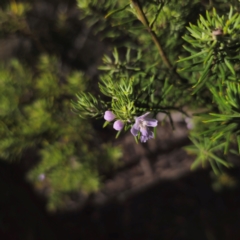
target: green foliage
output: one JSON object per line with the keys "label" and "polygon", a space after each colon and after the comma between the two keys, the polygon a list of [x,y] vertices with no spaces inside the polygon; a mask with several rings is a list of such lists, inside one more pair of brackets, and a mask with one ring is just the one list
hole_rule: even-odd
{"label": "green foliage", "polygon": [[[19,159],[24,152],[31,148],[35,148],[36,154],[40,160],[34,168],[28,174],[29,179],[40,188],[48,188],[49,201],[48,206],[52,210],[65,205],[63,199],[57,199],[50,197],[57,192],[61,196],[68,196],[68,193],[81,190],[87,192],[96,191],[100,186],[100,170],[103,170],[114,165],[121,154],[117,148],[112,148],[110,144],[105,145],[99,140],[94,139],[95,134],[89,122],[76,118],[70,110],[70,102],[74,95],[80,89],[84,90],[85,85],[84,81],[85,77],[81,72],[73,72],[64,76],[59,67],[59,63],[55,58],[45,55],[40,59],[35,72],[22,64],[15,60],[8,64],[2,64],[0,70],[1,99],[0,116],[0,155],[2,159]],[[51,199],[61,202],[61,206],[55,205]],[[104,169],[100,163],[100,159],[104,159],[105,163]],[[43,181],[38,178],[42,175],[45,177]]]}
{"label": "green foliage", "polygon": [[0,7],[0,35],[5,34],[10,32],[10,33],[18,31],[28,31],[28,26],[25,20],[26,14],[31,8],[29,4],[25,3],[16,3],[15,1],[11,1],[13,2],[9,4],[6,9],[1,9]]}
{"label": "green foliage", "polygon": [[[151,36],[148,34],[147,29],[141,22],[141,18],[136,10],[132,1],[125,0],[117,1],[84,1],[78,0],[78,6],[80,10],[80,17],[84,19],[87,25],[102,38],[111,39],[116,47],[126,47],[142,51],[142,62],[144,62],[144,68],[148,68],[154,64],[158,65],[160,62],[158,53],[152,42]],[[179,41],[182,35],[185,31],[186,21],[192,20],[193,12],[199,11],[199,1],[195,0],[180,0],[157,1],[148,0],[146,1],[140,1],[144,12],[149,23],[150,28],[156,33],[164,49],[170,53],[169,57],[174,63],[183,41]],[[154,67],[151,71],[159,71],[156,73],[161,74],[158,67]],[[180,7],[182,11],[178,11]]]}
{"label": "green foliage", "polygon": [[[217,174],[222,166],[229,167],[228,152],[237,152],[233,149],[237,146],[240,150],[239,121],[239,57],[239,30],[240,16],[238,12],[239,5],[236,0],[231,7],[224,1],[219,2],[213,1],[205,6],[208,10],[204,13],[199,1],[143,1],[131,0],[129,6],[123,4],[122,7],[112,5],[115,9],[109,11],[106,18],[110,21],[108,31],[124,32],[127,37],[124,44],[127,48],[124,55],[124,51],[114,48],[112,52],[113,57],[104,56],[102,65],[99,69],[105,71],[99,83],[100,91],[109,98],[100,98],[101,108],[95,99],[95,108],[100,109],[95,116],[99,117],[107,110],[111,110],[117,118],[125,123],[125,130],[132,126],[135,117],[149,111],[154,113],[165,112],[171,118],[171,110],[176,110],[182,112],[183,107],[192,109],[193,112],[204,108],[204,114],[196,114],[199,120],[189,134],[194,145],[187,147],[189,151],[198,155],[192,167],[209,163]],[[83,94],[80,98],[82,102],[78,102],[79,110],[82,103],[88,104]],[[182,68],[175,72],[175,61],[180,55],[180,59],[176,63]],[[115,40],[119,38],[119,34],[114,34]],[[186,44],[180,49],[184,39]],[[218,15],[217,10],[221,12],[222,16]],[[115,23],[120,18],[120,24]],[[227,7],[229,12],[226,14]]]}
{"label": "green foliage", "polygon": [[198,78],[196,83],[193,87],[195,88],[194,93],[200,90],[204,85],[215,84],[222,84],[226,80],[236,80],[236,72],[234,68],[239,64],[239,55],[238,57],[239,47],[238,41],[240,22],[240,17],[238,13],[233,14],[233,8],[231,8],[228,16],[224,16],[220,17],[214,8],[211,14],[208,10],[206,13],[206,19],[200,15],[200,18],[197,23],[197,26],[190,23],[190,27],[187,28],[191,35],[186,35],[182,38],[191,45],[191,47],[185,46],[183,47],[192,55],[188,57],[180,59],[178,62],[188,61],[188,65],[181,70],[183,71],[194,71],[201,72],[200,77]]}
{"label": "green foliage", "polygon": [[208,162],[211,166],[215,174],[217,174],[222,170],[222,166],[229,167],[233,165],[227,162],[222,158],[218,156],[224,146],[225,143],[219,144],[218,144],[208,137],[204,137],[199,140],[202,142],[198,142],[198,137],[196,138],[192,137],[190,138],[192,142],[194,145],[186,147],[185,148],[189,153],[197,155],[197,157],[191,167],[193,169],[194,169],[201,164],[204,168]]}
{"label": "green foliage", "polygon": [[[121,120],[125,126],[125,130],[129,129],[135,121],[134,117],[142,115],[149,110],[155,114],[159,112],[163,112],[170,116],[168,111],[174,107],[169,107],[170,102],[177,101],[176,97],[169,100],[167,96],[173,87],[170,83],[168,79],[160,79],[156,76],[152,76],[138,68],[129,66],[139,65],[138,61],[141,58],[133,56],[133,62],[131,61],[130,50],[127,51],[126,60],[123,61],[119,59],[119,55],[117,49],[114,49],[113,56],[116,60],[112,61],[109,57],[105,56],[104,61],[105,65],[100,68],[109,73],[101,75],[101,79],[99,83],[99,88],[103,96],[99,96],[98,99],[90,93],[81,93],[77,95],[78,101],[73,104],[73,108],[78,112],[80,117],[102,117],[105,111],[110,110],[115,114],[117,120]],[[104,96],[110,100],[105,100]],[[147,77],[148,81],[145,81]],[[104,126],[108,123],[106,122]]]}
{"label": "green foliage", "polygon": [[[184,103],[181,99],[186,87],[182,85],[183,79],[175,72],[170,70],[174,64],[162,56],[159,59],[159,52],[161,56],[162,48],[166,48],[170,53],[169,59],[174,59],[175,52],[174,50],[180,46],[178,41],[180,32],[184,31],[184,25],[186,20],[191,14],[190,7],[195,5],[198,1],[188,1],[181,2],[184,11],[179,16],[178,6],[176,1],[145,1],[142,5],[137,1],[121,1],[114,5],[108,5],[103,3],[103,9],[108,9],[109,13],[106,16],[105,26],[109,26],[104,29],[104,33],[100,31],[104,37],[114,36],[114,40],[121,39],[123,34],[126,36],[123,42],[125,47],[129,47],[125,50],[119,48],[113,47],[112,56],[103,56],[103,64],[98,68],[106,73],[100,75],[99,88],[103,95],[97,97],[90,93],[82,93],[78,94],[78,101],[72,105],[80,116],[101,117],[106,110],[111,110],[116,117],[116,120],[121,120],[125,125],[125,130],[127,130],[133,125],[135,117],[143,114],[149,111],[154,113],[163,112],[167,114],[171,120],[170,110],[178,110],[182,112],[182,108]],[[80,3],[80,11],[84,11],[83,15],[87,18],[90,13],[86,11],[87,3],[82,8]],[[157,48],[152,43],[152,37],[158,43]],[[91,11],[93,2],[88,5],[87,9]],[[142,15],[141,6],[145,16]],[[95,8],[95,12],[101,9]],[[152,35],[147,32],[154,32]],[[156,35],[158,35],[158,41]]]}
{"label": "green foliage", "polygon": [[104,0],[99,1],[97,0],[92,1],[90,0],[77,0],[77,4],[79,9],[80,9],[80,19],[84,19],[84,20],[88,25],[90,27],[94,27],[94,32],[102,32],[104,35],[109,36],[114,35],[116,34],[115,30],[114,33],[109,33],[105,31],[105,29],[110,26],[106,23],[105,15],[114,9],[114,7],[118,8],[122,1],[126,2],[126,0],[121,1],[113,0],[112,1]]}
{"label": "green foliage", "polygon": [[[93,147],[89,147],[86,143],[72,142],[69,136],[73,135],[73,133],[66,135],[66,145],[63,141],[52,144],[44,144],[44,148],[40,152],[42,160],[40,164],[39,164],[29,173],[28,178],[35,183],[38,188],[43,189],[47,188],[49,195],[49,199],[48,206],[49,210],[56,210],[56,207],[65,207],[66,203],[65,198],[69,198],[71,193],[83,191],[85,194],[98,190],[101,185],[101,178],[99,174],[102,170],[106,171],[108,168],[113,166],[121,155],[119,149],[110,147],[110,145],[101,145],[99,150]],[[78,136],[77,140],[83,141],[83,136]],[[102,165],[104,161],[105,165],[103,167]]]}
{"label": "green foliage", "polygon": [[99,101],[90,93],[86,93],[86,94],[83,92],[79,94],[77,94],[77,98],[78,100],[75,104],[73,101],[73,107],[82,119],[83,118],[92,117],[96,117],[102,114],[103,114],[100,103],[98,103],[103,101],[99,100]]}
{"label": "green foliage", "polygon": [[[202,114],[200,115],[205,126],[198,129],[193,130],[191,134],[195,137],[192,140],[194,145],[201,149],[193,166],[197,165],[201,162],[209,161],[216,174],[218,172],[216,168],[221,164],[225,166],[231,166],[227,161],[229,151],[232,152],[236,144],[240,150],[239,123],[239,58],[238,54],[239,50],[239,45],[238,41],[239,33],[239,25],[240,17],[239,13],[235,13],[231,5],[229,13],[220,17],[214,8],[211,12],[206,11],[206,18],[200,15],[197,25],[189,24],[191,26],[187,28],[191,35],[186,35],[182,38],[190,45],[183,47],[191,54],[189,57],[181,58],[178,62],[186,63],[182,71],[186,73],[186,77],[191,75],[196,82],[192,81],[193,85],[193,90],[192,94],[207,94],[212,100],[212,105],[208,108],[209,114]],[[213,154],[221,155],[221,159]],[[210,148],[212,153],[208,154]],[[199,139],[199,144],[195,141]]]}

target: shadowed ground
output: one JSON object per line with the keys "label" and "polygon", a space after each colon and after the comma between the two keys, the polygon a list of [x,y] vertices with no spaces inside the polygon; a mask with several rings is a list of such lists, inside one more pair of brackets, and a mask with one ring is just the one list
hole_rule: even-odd
{"label": "shadowed ground", "polygon": [[[216,240],[240,239],[239,222],[240,209],[239,205],[240,197],[240,191],[239,187],[232,190],[227,190],[220,193],[215,193],[211,187],[211,181],[208,171],[198,171],[172,181],[168,180],[155,182],[152,186],[148,186],[124,198],[114,198],[104,203],[96,204],[89,199],[81,210],[51,215],[47,214],[44,210],[44,202],[40,200],[32,191],[28,184],[25,183],[16,168],[1,163],[0,167],[1,179],[0,190],[2,194],[1,198],[0,233],[1,239],[69,239],[73,240],[82,239],[86,240],[97,239],[109,240],[112,239],[155,239],[190,240],[194,239],[198,240],[218,239]],[[231,172],[232,176],[239,177],[239,170],[236,169]]]}

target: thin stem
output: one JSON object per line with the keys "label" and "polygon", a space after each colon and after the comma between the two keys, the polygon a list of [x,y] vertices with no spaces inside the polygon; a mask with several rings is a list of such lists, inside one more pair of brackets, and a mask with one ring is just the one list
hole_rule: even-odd
{"label": "thin stem", "polygon": [[172,69],[172,66],[170,62],[166,56],[159,41],[155,32],[150,28],[149,23],[146,17],[138,0],[131,0],[131,3],[135,10],[136,10],[138,19],[139,19],[146,28],[150,34],[152,38],[152,39],[156,46],[158,50],[159,54],[161,57],[165,65],[170,69]]}
{"label": "thin stem", "polygon": [[132,7],[136,10],[138,19],[139,19],[146,28],[150,34],[152,38],[152,39],[156,46],[158,50],[159,54],[162,59],[164,63],[167,67],[168,68],[173,71],[174,75],[183,82],[187,83],[188,81],[180,76],[174,69],[168,58],[164,52],[159,40],[156,34],[152,29],[149,24],[148,20],[145,15],[139,2],[139,0],[130,0]]}
{"label": "thin stem", "polygon": [[150,24],[151,25],[149,25],[151,29],[152,29],[161,11],[164,5],[163,2],[160,6],[159,8],[158,6],[158,10],[153,20]]}

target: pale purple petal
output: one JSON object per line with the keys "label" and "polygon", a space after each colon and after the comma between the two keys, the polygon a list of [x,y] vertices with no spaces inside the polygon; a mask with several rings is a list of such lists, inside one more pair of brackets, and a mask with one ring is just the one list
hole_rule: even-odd
{"label": "pale purple petal", "polygon": [[143,135],[140,137],[140,141],[143,142],[145,142],[150,139],[154,138],[153,135],[154,134],[147,136]]}
{"label": "pale purple petal", "polygon": [[156,127],[158,124],[158,120],[154,119],[148,119],[144,120],[146,121],[146,126],[151,127]]}
{"label": "pale purple petal", "polygon": [[149,135],[149,139],[153,139],[154,137],[154,133],[151,131]]}
{"label": "pale purple petal", "polygon": [[142,142],[145,142],[150,139],[154,138],[154,135],[152,131],[151,134],[150,134],[146,136],[147,135],[142,135],[140,138],[141,143]]}
{"label": "pale purple petal", "polygon": [[118,131],[122,130],[123,126],[124,128],[124,123],[120,120],[118,120],[114,122],[113,127],[114,129]]}
{"label": "pale purple petal", "polygon": [[143,129],[139,130],[141,131],[142,136],[145,136],[149,138],[149,139],[154,137],[154,135],[152,131],[148,128]]}
{"label": "pale purple petal", "polygon": [[105,120],[110,122],[111,121],[115,119],[116,117],[113,112],[108,110],[109,111],[105,111],[104,118]]}
{"label": "pale purple petal", "polygon": [[149,129],[147,128],[144,128],[140,129],[141,134],[144,136],[148,136],[149,134]]}
{"label": "pale purple petal", "polygon": [[148,112],[136,118],[137,119],[144,119],[150,114],[152,113]]}
{"label": "pale purple petal", "polygon": [[146,136],[143,135],[140,137],[140,141],[145,143],[149,138]]}
{"label": "pale purple petal", "polygon": [[138,133],[140,129],[139,124],[135,123],[132,127],[131,130],[130,130],[133,136],[137,136]]}

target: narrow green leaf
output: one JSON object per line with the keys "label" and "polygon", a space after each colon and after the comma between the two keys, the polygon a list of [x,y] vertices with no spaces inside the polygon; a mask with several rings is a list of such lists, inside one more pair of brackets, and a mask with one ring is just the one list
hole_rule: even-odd
{"label": "narrow green leaf", "polygon": [[222,143],[221,143],[213,147],[211,147],[211,151],[214,152],[212,151],[217,151],[222,150],[223,146],[224,148],[225,142],[224,142]]}
{"label": "narrow green leaf", "polygon": [[224,154],[227,154],[229,149],[230,140],[231,132],[229,132],[228,134],[227,132],[226,138],[226,142],[224,150]]}
{"label": "narrow green leaf", "polygon": [[202,67],[196,66],[195,67],[189,66],[190,67],[183,68],[178,71],[181,72],[200,72],[204,69]]}
{"label": "narrow green leaf", "polygon": [[[239,13],[235,13],[233,17],[230,19],[229,18],[229,22],[228,20],[229,25],[233,23],[235,23],[236,19],[239,17]],[[233,27],[233,29],[234,29],[234,28]]]}
{"label": "narrow green leaf", "polygon": [[119,62],[119,55],[116,47],[115,47],[112,54],[113,54],[113,55],[115,59],[115,64],[118,64]]}
{"label": "narrow green leaf", "polygon": [[115,137],[117,139],[119,136],[121,132],[122,131],[118,131]]}
{"label": "narrow green leaf", "polygon": [[202,160],[199,156],[197,159],[195,159],[191,166],[191,170],[193,170],[197,168],[202,162]]}
{"label": "narrow green leaf", "polygon": [[217,15],[216,10],[213,6],[213,16],[216,16]]}
{"label": "narrow green leaf", "polygon": [[189,145],[191,146],[187,146],[183,147],[184,150],[190,154],[195,154],[196,156],[199,152],[199,148],[198,150],[195,145]]}
{"label": "narrow green leaf", "polygon": [[199,148],[201,147],[201,145],[195,138],[191,137],[189,137],[189,138],[194,145]]}
{"label": "narrow green leaf", "polygon": [[240,20],[240,14],[236,20],[235,20],[233,28],[234,29],[238,27]]}
{"label": "narrow green leaf", "polygon": [[105,16],[104,18],[107,18],[112,15],[116,13],[124,10],[129,6],[131,5],[129,4],[126,5],[122,8],[114,10],[110,12],[106,15]]}
{"label": "narrow green leaf", "polygon": [[112,63],[112,61],[110,57],[106,55],[104,55],[103,59],[104,63]]}
{"label": "narrow green leaf", "polygon": [[205,68],[198,81],[197,84],[194,85],[193,88],[196,88],[193,93],[194,94],[200,89],[207,80],[207,76],[210,71],[210,70],[212,64],[213,56],[210,57],[212,58],[210,58],[208,63]]}
{"label": "narrow green leaf", "polygon": [[126,60],[128,64],[130,61],[130,56],[131,50],[132,49],[128,48],[126,54]]}
{"label": "narrow green leaf", "polygon": [[208,11],[206,11],[206,16],[208,21],[211,23],[211,19]]}
{"label": "narrow green leaf", "polygon": [[206,58],[204,60],[204,64],[206,64],[209,60],[213,53],[213,49],[211,49],[208,54]]}
{"label": "narrow green leaf", "polygon": [[103,123],[103,128],[104,128],[111,122],[105,121],[104,125]]}
{"label": "narrow green leaf", "polygon": [[197,41],[195,40],[191,37],[192,36],[186,35],[182,37],[186,42],[192,43],[193,41]]}
{"label": "narrow green leaf", "polygon": [[198,53],[196,50],[196,49],[191,48],[185,45],[183,45],[183,48],[192,54],[194,54]]}
{"label": "narrow green leaf", "polygon": [[224,58],[224,61],[226,65],[233,75],[235,76],[235,71],[231,63],[229,63],[231,62],[226,59],[228,58]]}
{"label": "narrow green leaf", "polygon": [[222,159],[218,157],[214,154],[213,153],[209,153],[209,156],[216,161],[222,164],[223,165],[228,168],[232,165],[231,164]]}
{"label": "narrow green leaf", "polygon": [[210,113],[208,114],[214,116],[227,120],[231,118],[240,118],[240,114],[239,113],[235,114],[222,114]]}
{"label": "narrow green leaf", "polygon": [[173,85],[172,85],[168,86],[168,87],[164,92],[162,96],[162,98],[163,98],[168,95],[168,94],[171,90],[173,87]]}
{"label": "narrow green leaf", "polygon": [[195,31],[189,27],[187,27],[188,30],[194,38],[198,39],[201,38],[201,33],[197,31]]}
{"label": "narrow green leaf", "polygon": [[209,160],[209,162],[213,171],[216,176],[217,174],[218,176],[219,172],[217,168],[212,160]]}
{"label": "narrow green leaf", "polygon": [[110,66],[100,66],[99,65],[98,70],[108,71],[112,70],[112,67]]}
{"label": "narrow green leaf", "polygon": [[228,17],[229,21],[232,17],[233,11],[233,7],[231,6],[230,5],[230,9]]}
{"label": "narrow green leaf", "polygon": [[218,63],[218,68],[220,72],[221,79],[222,85],[224,83],[225,79],[225,73],[222,63],[220,63],[219,65]]}
{"label": "narrow green leaf", "polygon": [[200,56],[207,53],[207,51],[205,50],[203,51],[202,51],[198,53],[188,57],[184,58],[181,59],[176,62],[181,62],[189,60]]}
{"label": "narrow green leaf", "polygon": [[210,30],[209,27],[208,23],[201,14],[200,16],[200,20],[207,29],[208,30]]}

